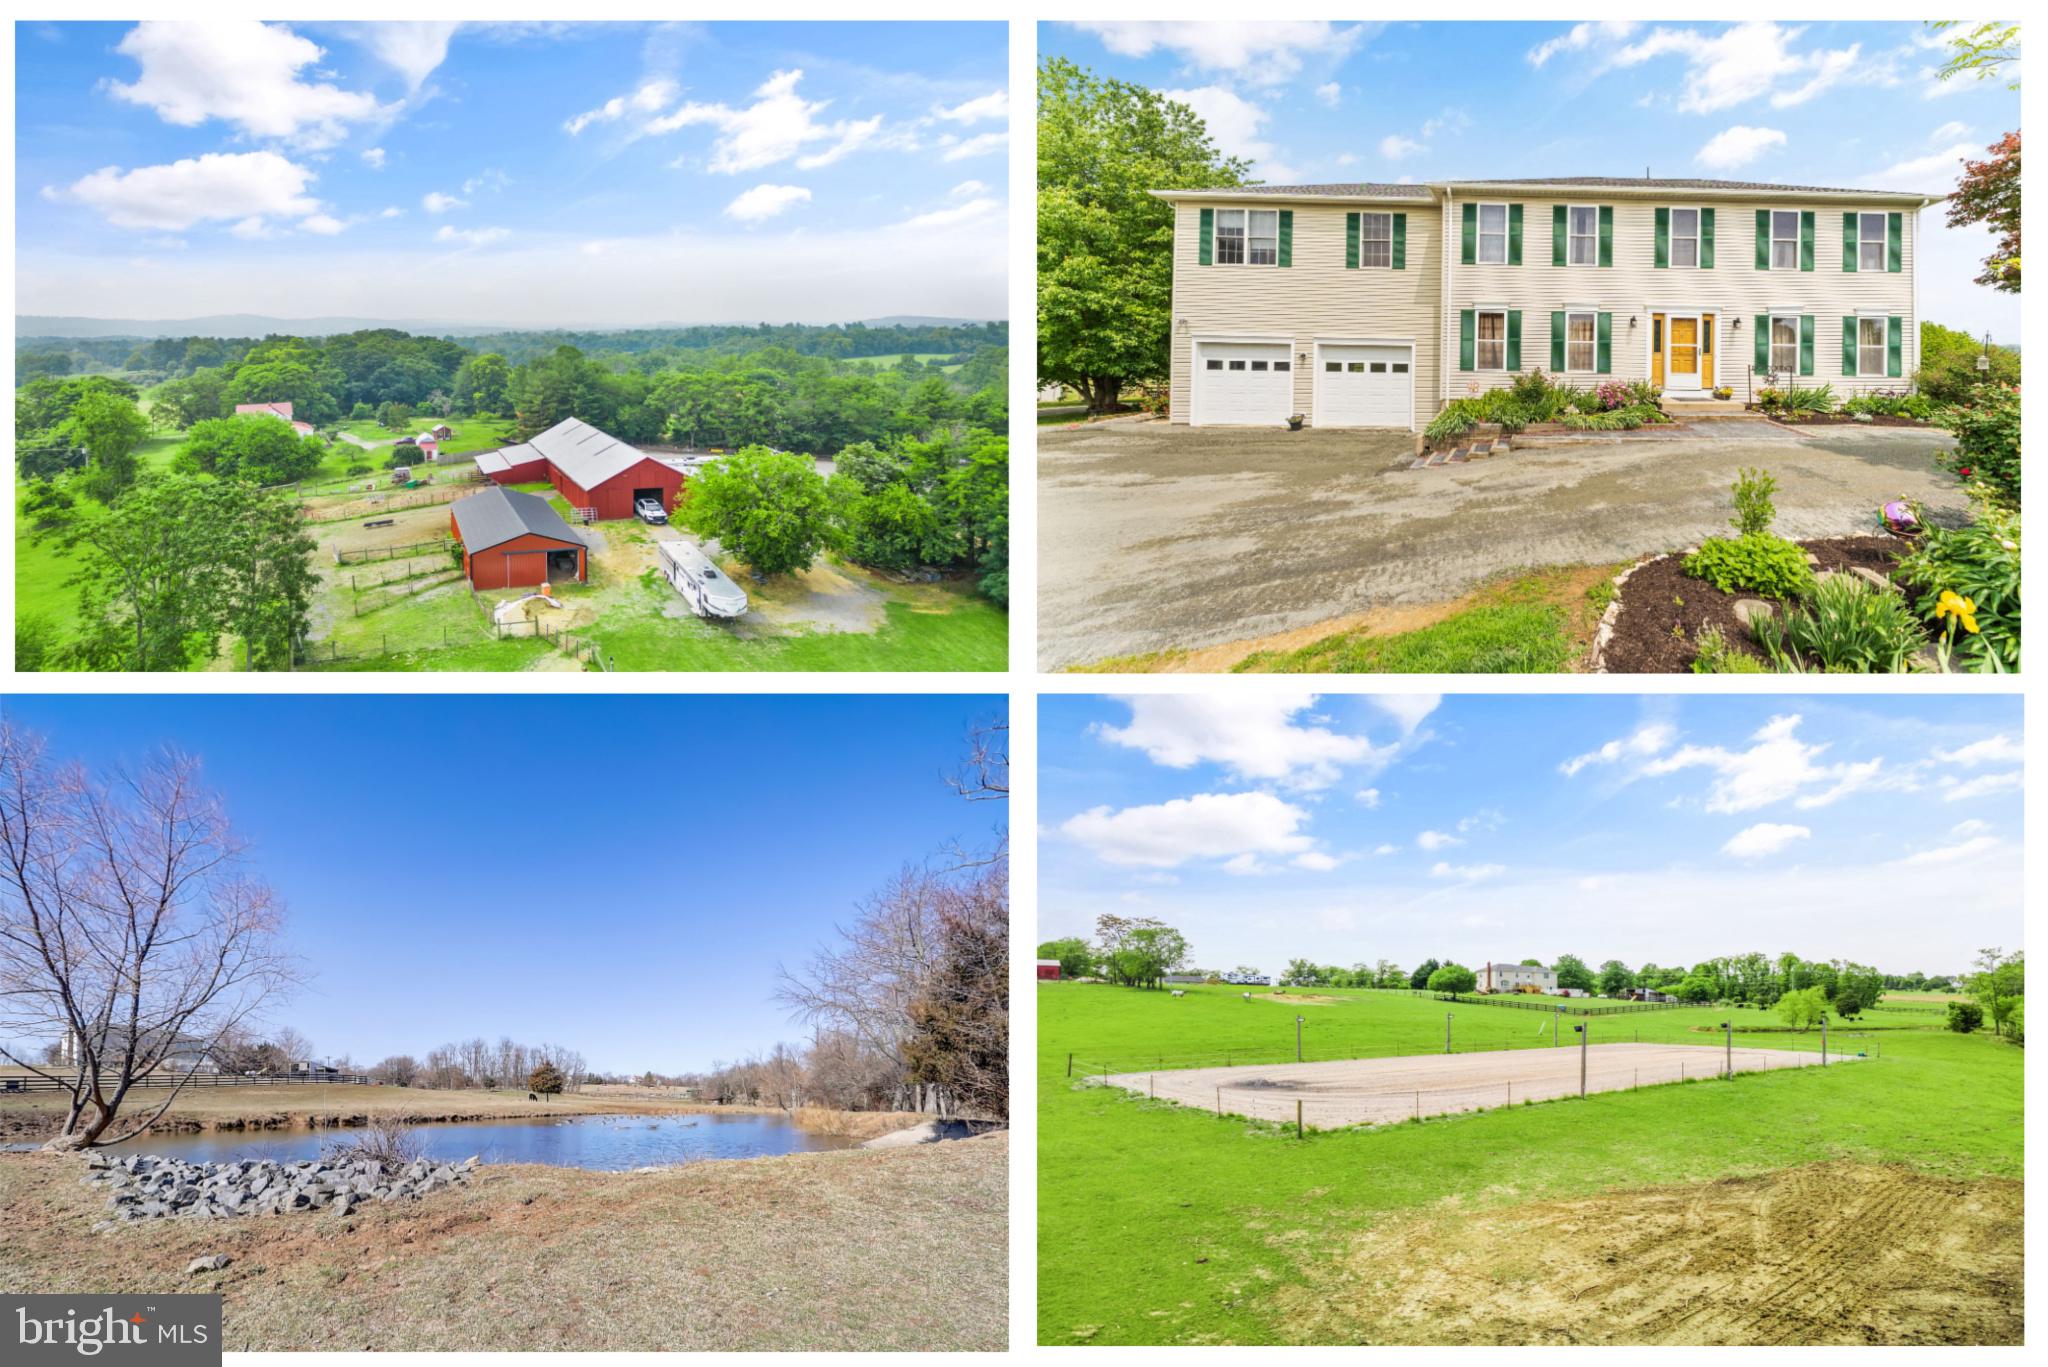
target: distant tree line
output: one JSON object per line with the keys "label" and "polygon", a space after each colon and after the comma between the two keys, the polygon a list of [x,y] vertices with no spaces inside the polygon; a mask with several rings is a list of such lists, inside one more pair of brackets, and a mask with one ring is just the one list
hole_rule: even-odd
{"label": "distant tree line", "polygon": [[364,1070],[375,1081],[389,1085],[455,1090],[468,1089],[528,1089],[531,1078],[543,1067],[554,1070],[566,1091],[579,1091],[590,1074],[583,1054],[560,1044],[545,1043],[529,1045],[502,1035],[494,1044],[480,1036],[432,1048],[419,1058],[406,1054],[391,1055]]}

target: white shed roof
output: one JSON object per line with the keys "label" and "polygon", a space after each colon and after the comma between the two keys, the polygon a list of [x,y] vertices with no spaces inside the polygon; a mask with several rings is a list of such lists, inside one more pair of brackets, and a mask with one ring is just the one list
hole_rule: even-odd
{"label": "white shed roof", "polygon": [[553,464],[556,470],[588,492],[647,458],[644,452],[578,419],[566,419],[532,438],[529,445]]}

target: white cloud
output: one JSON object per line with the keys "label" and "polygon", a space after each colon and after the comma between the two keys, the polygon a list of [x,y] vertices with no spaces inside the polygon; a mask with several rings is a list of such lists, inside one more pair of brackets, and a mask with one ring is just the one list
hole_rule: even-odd
{"label": "white cloud", "polygon": [[1667,747],[1676,736],[1674,728],[1662,723],[1649,723],[1639,727],[1627,737],[1607,742],[1596,750],[1576,756],[1560,764],[1559,771],[1567,777],[1572,777],[1591,765],[1613,763],[1626,758],[1641,758],[1657,754]]}
{"label": "white cloud", "polygon": [[1891,862],[1899,866],[1917,866],[1951,864],[1975,858],[1988,853],[2000,844],[1994,836],[1978,835],[1947,846],[1925,849]]}
{"label": "white cloud", "polygon": [[729,203],[723,211],[728,216],[744,222],[757,222],[778,216],[792,206],[810,201],[813,194],[808,188],[790,185],[777,185],[764,183],[745,191]]}
{"label": "white cloud", "polygon": [[1323,872],[1334,870],[1343,862],[1340,858],[1318,851],[1308,851],[1296,856],[1293,861],[1294,865],[1305,870]]}
{"label": "white cloud", "polygon": [[933,109],[933,117],[942,121],[966,124],[987,121],[1007,121],[1009,117],[1009,102],[1006,90],[999,90],[987,95],[968,100],[950,108],[940,107]]}
{"label": "white cloud", "polygon": [[357,26],[375,55],[405,78],[409,92],[417,92],[426,79],[445,60],[449,41],[460,24],[446,21],[381,21]]}
{"label": "white cloud", "polygon": [[324,213],[319,213],[307,217],[299,222],[298,227],[303,231],[320,235],[336,235],[344,231],[348,225],[342,221]]}
{"label": "white cloud", "polygon": [[306,192],[314,177],[313,172],[272,151],[241,153],[210,153],[164,165],[134,168],[104,167],[63,188],[46,187],[43,194],[53,200],[74,199],[98,211],[109,223],[125,228],[179,230],[208,221],[295,219],[320,213],[322,205]]}
{"label": "white cloud", "polygon": [[919,229],[946,226],[984,217],[1000,209],[1000,202],[992,198],[978,198],[950,208],[924,213],[903,221],[898,227],[908,229]]}
{"label": "white cloud", "polygon": [[616,122],[630,112],[648,114],[657,113],[675,98],[680,91],[674,81],[664,78],[655,78],[644,82],[627,94],[613,97],[601,105],[577,114],[564,122],[563,127],[573,137],[594,125]]}
{"label": "white cloud", "polygon": [[1939,187],[1936,182],[1953,182],[1961,173],[1961,161],[1979,156],[1981,150],[1972,143],[1962,142],[1928,155],[1902,160],[1863,178],[1865,184],[1874,188],[1913,188],[1916,183]]}
{"label": "white cloud", "polygon": [[1973,799],[2019,788],[2023,777],[2018,770],[2005,773],[1984,775],[1970,780],[1959,782],[1944,779],[1942,793],[1944,801],[1960,801]]}
{"label": "white cloud", "polygon": [[1804,744],[1795,735],[1802,719],[1796,713],[1775,717],[1751,737],[1754,744],[1747,750],[1733,751],[1720,747],[1690,745],[1643,765],[1643,774],[1662,775],[1702,766],[1716,774],[1706,797],[1706,810],[1723,813],[1739,813],[1790,799],[1801,809],[1819,808],[1880,781],[1883,759],[1828,765],[1816,763],[1828,746]]}
{"label": "white cloud", "polygon": [[1317,100],[1327,108],[1336,109],[1341,102],[1342,88],[1340,83],[1333,81],[1317,86],[1314,92]]}
{"label": "white cloud", "polygon": [[1163,91],[1164,98],[1189,106],[1202,120],[1218,149],[1225,155],[1253,162],[1254,174],[1273,183],[1295,179],[1290,168],[1278,160],[1280,155],[1276,146],[1261,135],[1261,130],[1272,114],[1268,104],[1245,98],[1225,86],[1212,85]]}
{"label": "white cloud", "polygon": [[163,21],[143,21],[125,35],[115,50],[138,61],[141,71],[134,82],[108,81],[106,88],[115,99],[153,109],[166,123],[193,128],[215,118],[231,124],[250,137],[283,140],[308,149],[332,146],[345,136],[349,125],[378,119],[389,113],[368,93],[345,91],[332,84],[300,81],[298,72],[322,59],[323,49],[283,25],[244,20]]}
{"label": "white cloud", "polygon": [[1695,161],[1711,168],[1725,170],[1740,167],[1754,161],[1769,149],[1786,145],[1788,136],[1781,130],[1735,124],[1710,139],[1696,154]]}
{"label": "white cloud", "polygon": [[501,191],[510,185],[510,178],[503,172],[494,168],[487,168],[464,181],[461,188],[464,194],[474,194],[480,191],[495,193]]}
{"label": "white cloud", "polygon": [[397,218],[403,216],[405,211],[401,208],[397,206],[387,206],[378,216],[385,219]]}
{"label": "white cloud", "polygon": [[1274,86],[1292,80],[1309,57],[1335,62],[1347,57],[1365,36],[1364,26],[1339,27],[1326,21],[1077,21],[1074,26],[1097,36],[1109,50],[1123,56],[1142,57],[1163,48],[1196,70],[1222,72],[1255,85]]}
{"label": "white cloud", "polygon": [[1968,819],[1954,825],[1951,829],[1951,835],[1958,837],[1966,837],[1986,832],[1991,829],[1989,823],[1978,819]]}
{"label": "white cloud", "polygon": [[467,207],[468,202],[453,195],[437,191],[427,193],[422,200],[422,206],[428,213],[438,215],[456,208]]}
{"label": "white cloud", "polygon": [[1424,150],[1423,144],[1398,134],[1389,134],[1382,138],[1378,146],[1381,156],[1388,160],[1399,160],[1407,156]]}
{"label": "white cloud", "polygon": [[[904,145],[883,137],[881,115],[858,121],[820,122],[817,116],[827,109],[829,101],[809,101],[796,92],[804,74],[801,69],[779,70],[754,91],[754,103],[743,107],[689,102],[642,125],[647,134],[663,134],[699,124],[717,128],[708,169],[716,173],[735,174],[795,159],[802,170],[827,165],[850,152],[866,146]],[[822,143],[830,145],[809,154],[804,150]]]}
{"label": "white cloud", "polygon": [[381,147],[372,147],[364,150],[360,155],[362,162],[372,169],[381,170],[386,165],[387,157],[386,151]]}
{"label": "white cloud", "polygon": [[1497,830],[1505,821],[1504,814],[1494,808],[1482,808],[1471,815],[1461,819],[1457,824],[1457,830],[1461,833],[1470,833],[1474,831],[1489,832]]}
{"label": "white cloud", "polygon": [[948,193],[953,198],[973,198],[986,195],[991,187],[979,180],[971,179],[957,184]]}
{"label": "white cloud", "polygon": [[1437,862],[1430,870],[1430,877],[1442,879],[1453,879],[1469,882],[1476,882],[1501,876],[1507,872],[1505,866],[1495,863],[1472,865],[1453,865],[1446,862]]}
{"label": "white cloud", "polygon": [[472,246],[488,245],[505,239],[511,234],[509,229],[496,226],[473,229],[458,229],[450,225],[442,225],[435,235],[435,240]]}
{"label": "white cloud", "polygon": [[1618,880],[1610,876],[1600,875],[1582,877],[1577,880],[1577,886],[1581,891],[1592,892],[1605,891],[1615,886]]}
{"label": "white cloud", "polygon": [[956,162],[994,153],[1007,146],[1009,139],[1008,131],[995,131],[976,135],[966,139],[943,144],[941,159],[946,162]]}
{"label": "white cloud", "polygon": [[1182,770],[1203,763],[1219,764],[1239,780],[1277,782],[1296,788],[1322,788],[1336,782],[1345,766],[1383,763],[1393,749],[1376,749],[1367,737],[1339,734],[1305,713],[1317,702],[1314,693],[1132,695],[1118,699],[1132,709],[1128,726],[1099,725],[1095,732],[1109,743],[1143,751],[1155,764]]}
{"label": "white cloud", "polygon": [[1666,55],[1682,55],[1688,63],[1677,108],[1684,112],[1711,113],[1769,95],[1773,107],[1787,107],[1807,102],[1823,90],[1846,79],[1880,79],[1884,69],[1873,63],[1858,65],[1859,47],[1798,53],[1791,49],[1805,29],[1787,28],[1767,20],[1747,21],[1711,32],[1687,28],[1658,28],[1642,40],[1613,53],[1612,65],[1629,68]]}
{"label": "white cloud", "polygon": [[1959,121],[1952,120],[1937,127],[1929,136],[1929,143],[1939,143],[1950,139],[1968,136],[1972,131],[1970,126]]}
{"label": "white cloud", "polygon": [[1374,848],[1373,855],[1380,857],[1401,853],[1401,847],[1392,843],[1381,843]]}
{"label": "white cloud", "polygon": [[1449,833],[1432,829],[1422,831],[1416,838],[1416,845],[1422,850],[1432,852],[1465,843],[1463,839]]}
{"label": "white cloud", "polygon": [[1939,762],[1967,767],[1974,767],[1981,764],[1996,764],[2019,763],[2023,758],[2023,750],[2019,742],[2010,736],[2001,734],[1951,750],[1935,750],[1934,755]]}
{"label": "white cloud", "polygon": [[1369,809],[1377,809],[1381,804],[1381,792],[1376,788],[1367,788],[1357,792],[1354,796],[1359,803]]}
{"label": "white cloud", "polygon": [[1294,857],[1311,851],[1315,842],[1299,831],[1309,813],[1268,793],[1246,792],[1230,794],[1204,794],[1118,810],[1103,805],[1072,817],[1060,826],[1060,832],[1112,865],[1172,869],[1194,860],[1221,858],[1247,869],[1262,855]]}
{"label": "white cloud", "polygon": [[1736,858],[1754,859],[1780,851],[1795,841],[1809,839],[1812,833],[1806,826],[1776,823],[1760,823],[1744,829],[1725,843],[1722,852]]}
{"label": "white cloud", "polygon": [[1624,40],[1640,26],[1637,21],[1588,21],[1577,23],[1563,34],[1547,40],[1529,51],[1525,56],[1531,64],[1540,68],[1560,53],[1587,50],[1598,38],[1615,43]]}

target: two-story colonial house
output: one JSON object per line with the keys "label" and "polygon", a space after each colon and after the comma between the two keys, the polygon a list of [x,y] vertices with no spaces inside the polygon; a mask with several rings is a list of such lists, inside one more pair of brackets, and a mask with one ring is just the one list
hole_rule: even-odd
{"label": "two-story colonial house", "polygon": [[1153,192],[1175,207],[1170,418],[1195,425],[1272,425],[1302,414],[1313,426],[1421,428],[1447,401],[1501,385],[1537,368],[1576,385],[1649,379],[1674,403],[1706,399],[1718,385],[1745,399],[1767,383],[1831,384],[1838,397],[1873,388],[1904,388],[1917,366],[1916,260],[1919,210],[1940,196],[1715,180],[1578,178],[1419,184],[1341,184]]}

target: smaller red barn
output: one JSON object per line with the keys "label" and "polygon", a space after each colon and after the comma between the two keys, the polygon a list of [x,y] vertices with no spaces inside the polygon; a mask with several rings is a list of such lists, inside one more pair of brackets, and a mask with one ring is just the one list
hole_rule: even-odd
{"label": "smaller red barn", "polygon": [[1052,981],[1061,979],[1061,965],[1059,960],[1053,959],[1041,959],[1036,961],[1036,978],[1041,981]]}
{"label": "smaller red barn", "polygon": [[451,528],[464,549],[464,569],[472,585],[480,590],[538,586],[544,583],[587,582],[587,546],[541,496],[494,487],[451,504]]}

